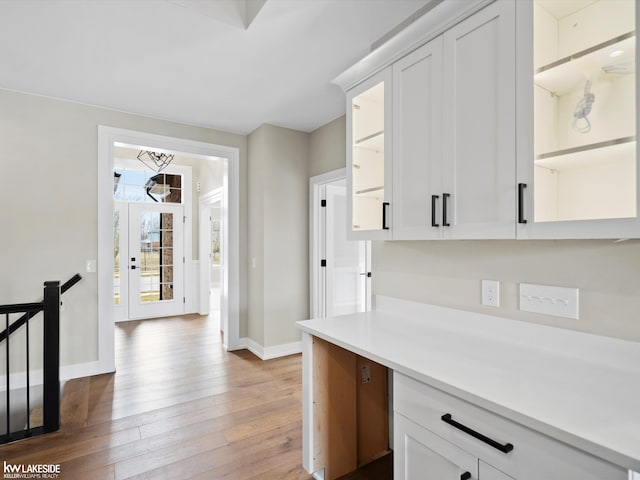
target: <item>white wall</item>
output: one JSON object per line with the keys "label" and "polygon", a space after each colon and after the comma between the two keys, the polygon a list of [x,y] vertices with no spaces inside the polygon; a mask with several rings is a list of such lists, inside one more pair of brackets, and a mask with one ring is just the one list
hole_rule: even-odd
{"label": "white wall", "polygon": [[270,125],[262,125],[249,136],[249,186],[250,238],[249,257],[255,260],[256,268],[250,268],[249,279],[250,301],[249,336],[264,347],[271,347],[300,341],[300,334],[295,326],[295,321],[308,318],[308,284],[309,280],[308,263],[308,169],[309,134]]}
{"label": "white wall", "polygon": [[247,307],[246,285],[247,191],[246,174],[247,170],[246,137],[203,128],[185,125],[33,95],[0,90],[0,163],[4,180],[0,198],[3,206],[0,210],[0,304],[38,301],[42,294],[42,283],[47,280],[66,280],[78,271],[84,279],[65,295],[65,309],[61,321],[61,364],[66,365],[97,361],[97,275],[84,273],[86,259],[97,259],[97,125],[103,125],[235,147],[240,149],[240,228],[241,316],[240,335],[246,335]]}
{"label": "white wall", "polygon": [[[640,341],[640,240],[622,242],[574,240],[552,241],[486,241],[437,241],[373,242],[372,263],[372,286],[374,295],[386,295],[411,300],[492,314],[520,320],[553,325],[632,340]],[[571,320],[517,311],[517,282],[548,284],[580,288],[580,320]],[[346,166],[346,149],[338,150],[336,145],[344,145],[344,131],[337,120],[311,133],[310,164],[314,175]],[[501,307],[497,309],[480,306],[480,279],[495,279],[501,282]]]}

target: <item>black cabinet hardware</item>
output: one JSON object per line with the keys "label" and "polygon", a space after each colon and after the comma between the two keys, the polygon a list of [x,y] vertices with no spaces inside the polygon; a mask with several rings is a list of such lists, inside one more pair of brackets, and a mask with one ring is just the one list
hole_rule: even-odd
{"label": "black cabinet hardware", "polygon": [[372,273],[371,272],[367,272],[365,273],[361,273],[358,275],[363,276],[367,276],[369,279],[372,275]]}
{"label": "black cabinet hardware", "polygon": [[470,472],[467,471],[460,476],[460,480],[467,480],[471,479],[472,476]]}
{"label": "black cabinet hardware", "polygon": [[449,227],[450,225],[447,220],[447,201],[451,194],[447,193],[442,194],[443,198],[442,203],[443,204],[442,209],[442,223],[443,227]]}
{"label": "black cabinet hardware", "polygon": [[383,202],[382,205],[382,229],[385,230],[389,230],[389,228],[387,225],[387,215],[386,217],[387,208],[385,208],[389,206],[389,202]]}
{"label": "black cabinet hardware", "polygon": [[136,268],[135,264],[134,266],[133,264],[131,267],[132,270],[135,270]]}
{"label": "black cabinet hardware", "polygon": [[431,198],[431,226],[434,227],[439,227],[439,224],[436,223],[436,205],[438,198],[439,200],[439,195],[432,195]]}
{"label": "black cabinet hardware", "polygon": [[519,183],[518,186],[518,223],[526,225],[527,221],[524,217],[524,190],[528,185],[525,183]]}
{"label": "black cabinet hardware", "polygon": [[447,414],[442,415],[441,420],[450,425],[462,431],[504,453],[507,453],[513,450],[514,446],[510,443],[502,444],[480,433],[475,431],[468,427],[454,420],[453,419],[451,414],[447,413]]}

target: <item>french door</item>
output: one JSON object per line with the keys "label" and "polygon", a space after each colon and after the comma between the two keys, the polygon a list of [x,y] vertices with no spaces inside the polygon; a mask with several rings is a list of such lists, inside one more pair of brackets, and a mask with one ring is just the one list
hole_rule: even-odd
{"label": "french door", "polygon": [[184,314],[184,264],[183,209],[182,205],[158,204],[142,204],[130,203],[116,205],[116,211],[119,216],[119,246],[117,279],[118,293],[116,304],[116,320],[136,319]]}

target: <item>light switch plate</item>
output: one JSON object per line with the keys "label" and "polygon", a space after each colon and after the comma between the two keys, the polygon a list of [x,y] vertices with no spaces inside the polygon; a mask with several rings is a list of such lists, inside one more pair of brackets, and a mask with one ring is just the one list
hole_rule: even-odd
{"label": "light switch plate", "polygon": [[579,288],[572,288],[520,283],[520,310],[561,317],[579,319]]}

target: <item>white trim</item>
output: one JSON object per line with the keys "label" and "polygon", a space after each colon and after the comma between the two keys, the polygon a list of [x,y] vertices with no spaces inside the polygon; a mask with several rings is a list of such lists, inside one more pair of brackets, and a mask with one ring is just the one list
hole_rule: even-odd
{"label": "white trim", "polygon": [[470,0],[463,2],[442,2],[418,19],[367,55],[347,70],[336,77],[331,83],[338,85],[345,91],[349,90],[359,83],[371,77],[396,61],[410,53],[495,0]]}
{"label": "white trim", "polygon": [[262,360],[268,360],[285,356],[302,353],[302,342],[300,341],[283,344],[267,347],[262,346],[249,337],[244,337],[239,340],[242,347],[248,350]]}
{"label": "white trim", "polygon": [[229,240],[228,289],[227,296],[229,328],[226,330],[227,350],[239,349],[239,328],[240,308],[239,299],[240,287],[239,252],[240,248],[239,229],[239,148],[231,147],[98,125],[98,164],[97,169],[98,203],[98,361],[99,367],[97,373],[115,372],[114,332],[112,290],[113,253],[113,191],[114,143],[116,142],[150,148],[162,149],[207,157],[216,157],[224,159],[225,171],[228,177],[229,211]]}
{"label": "white trim", "polygon": [[[199,257],[200,261],[199,270],[199,294],[200,296],[198,304],[197,311],[200,315],[208,315],[210,311],[210,300],[209,296],[210,282],[210,277],[209,246],[211,242],[211,233],[209,229],[203,229],[203,225],[208,223],[208,209],[217,202],[221,202],[221,206],[224,213],[224,198],[226,196],[222,186],[204,194],[199,197]],[[223,242],[222,254],[223,252],[222,267],[226,266],[227,249]],[[227,221],[223,214],[223,237]],[[222,272],[224,276],[226,272]]]}
{"label": "white trim", "polygon": [[[79,378],[101,374],[99,362],[98,361],[61,366],[59,374],[61,382]],[[10,383],[11,390],[25,388],[26,386],[26,372],[11,372]],[[39,386],[43,384],[43,369],[30,370],[29,383],[31,387],[35,386]],[[0,392],[6,392],[6,374],[0,375]]]}
{"label": "white trim", "polygon": [[302,434],[303,438],[303,466],[307,472],[311,472],[315,469],[314,460],[314,454],[313,449],[315,428],[314,423],[313,400],[314,396],[313,387],[313,335],[303,331],[301,340],[303,349],[302,362],[302,388],[303,400],[302,404],[303,410]]}

